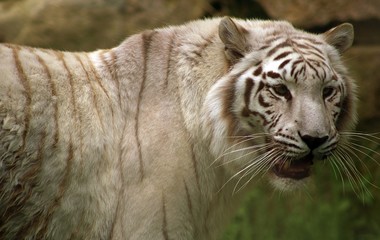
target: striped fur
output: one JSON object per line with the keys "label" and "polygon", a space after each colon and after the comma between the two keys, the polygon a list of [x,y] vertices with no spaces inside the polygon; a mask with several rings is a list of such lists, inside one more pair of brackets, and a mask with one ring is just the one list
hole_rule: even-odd
{"label": "striped fur", "polygon": [[[319,36],[297,30],[285,22],[232,20],[218,18],[192,22],[181,26],[152,30],[131,36],[115,48],[85,53],[64,52],[2,44],[0,50],[0,239],[216,239],[233,213],[247,188],[232,196],[236,186],[256,172],[265,173],[280,187],[289,188],[303,182],[274,176],[270,169],[281,156],[272,147],[281,145],[282,156],[294,158],[309,151],[296,132],[303,131],[308,134],[329,134],[329,140],[317,150],[316,156],[324,155],[333,150],[339,138],[339,132],[348,128],[355,122],[355,86],[342,64],[339,56],[350,44],[350,33],[339,27]],[[266,165],[251,165],[263,154],[269,159]],[[273,144],[271,148],[258,148],[264,144]],[[280,89],[279,83],[288,85],[288,89]],[[323,99],[323,92],[330,93]]]}

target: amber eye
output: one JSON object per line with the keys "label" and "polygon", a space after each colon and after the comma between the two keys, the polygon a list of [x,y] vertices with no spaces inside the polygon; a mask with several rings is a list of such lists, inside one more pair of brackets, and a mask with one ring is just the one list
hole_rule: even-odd
{"label": "amber eye", "polygon": [[335,90],[333,87],[325,87],[323,90],[323,98],[325,99],[332,96],[334,94]]}
{"label": "amber eye", "polygon": [[287,85],[281,84],[277,84],[279,85],[272,86],[272,88],[276,95],[283,97],[287,98],[285,99],[289,99],[291,98],[291,94],[289,90],[286,86]]}

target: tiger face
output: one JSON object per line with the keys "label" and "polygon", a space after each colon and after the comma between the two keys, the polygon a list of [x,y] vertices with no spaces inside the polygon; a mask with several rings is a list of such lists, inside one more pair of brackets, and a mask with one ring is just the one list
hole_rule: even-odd
{"label": "tiger face", "polygon": [[[225,83],[217,83],[219,91],[232,100],[228,103],[224,102],[223,114],[229,126],[225,133],[233,139],[225,148],[222,154],[228,163],[233,163],[235,172],[233,176],[238,177],[240,182],[245,177],[249,181],[257,174],[263,172],[268,173],[272,183],[281,189],[292,189],[300,185],[310,176],[312,166],[315,161],[327,159],[341,141],[340,133],[351,126],[355,122],[354,111],[354,87],[339,59],[339,55],[352,45],[353,35],[352,25],[344,24],[321,35],[314,35],[299,31],[284,23],[282,31],[270,29],[260,32],[250,30],[236,24],[230,19],[224,19],[219,27],[220,35],[225,47],[225,53],[231,64],[230,71],[225,78]],[[228,90],[231,85],[235,86],[233,93]]]}
{"label": "tiger face", "polygon": [[[280,178],[302,179],[309,176],[313,160],[326,158],[336,148],[339,138],[339,134],[336,126],[347,91],[342,77],[332,69],[328,60],[324,55],[323,50],[309,46],[302,49],[302,43],[298,43],[294,40],[286,39],[284,43],[280,39],[278,45],[285,45],[281,50],[274,54],[269,51],[264,52],[265,58],[242,76],[239,80],[244,84],[244,91],[237,94],[244,97],[244,104],[240,104],[240,120],[246,131],[261,131],[269,134],[267,141],[273,143],[273,148],[277,153],[274,157],[273,173]],[[303,50],[306,54],[300,54]]]}

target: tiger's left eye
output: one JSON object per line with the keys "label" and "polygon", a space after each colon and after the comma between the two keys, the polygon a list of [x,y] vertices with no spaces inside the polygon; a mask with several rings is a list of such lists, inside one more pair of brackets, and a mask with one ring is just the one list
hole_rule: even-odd
{"label": "tiger's left eye", "polygon": [[336,90],[332,87],[325,87],[323,90],[323,98],[325,99],[333,95],[335,91]]}
{"label": "tiger's left eye", "polygon": [[279,96],[284,97],[287,99],[290,99],[291,98],[291,94],[289,90],[286,85],[282,84],[277,84],[279,85],[272,86],[273,91]]}

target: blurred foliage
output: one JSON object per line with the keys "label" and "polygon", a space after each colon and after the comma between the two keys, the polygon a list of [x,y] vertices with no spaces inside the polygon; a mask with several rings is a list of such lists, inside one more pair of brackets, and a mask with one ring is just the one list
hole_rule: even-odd
{"label": "blurred foliage", "polygon": [[235,218],[226,231],[223,240],[252,240],[257,239],[272,240],[297,240],[301,239],[316,240],[375,240],[380,238],[380,206],[378,202],[380,198],[380,176],[379,171],[373,171],[379,168],[380,162],[380,141],[365,141],[359,143],[370,149],[358,155],[362,161],[357,160],[356,165],[363,175],[361,187],[368,188],[368,192],[359,187],[353,188],[347,178],[342,178],[333,171],[330,165],[325,162],[317,164],[311,186],[293,193],[281,193],[264,184],[260,184],[249,196]]}

